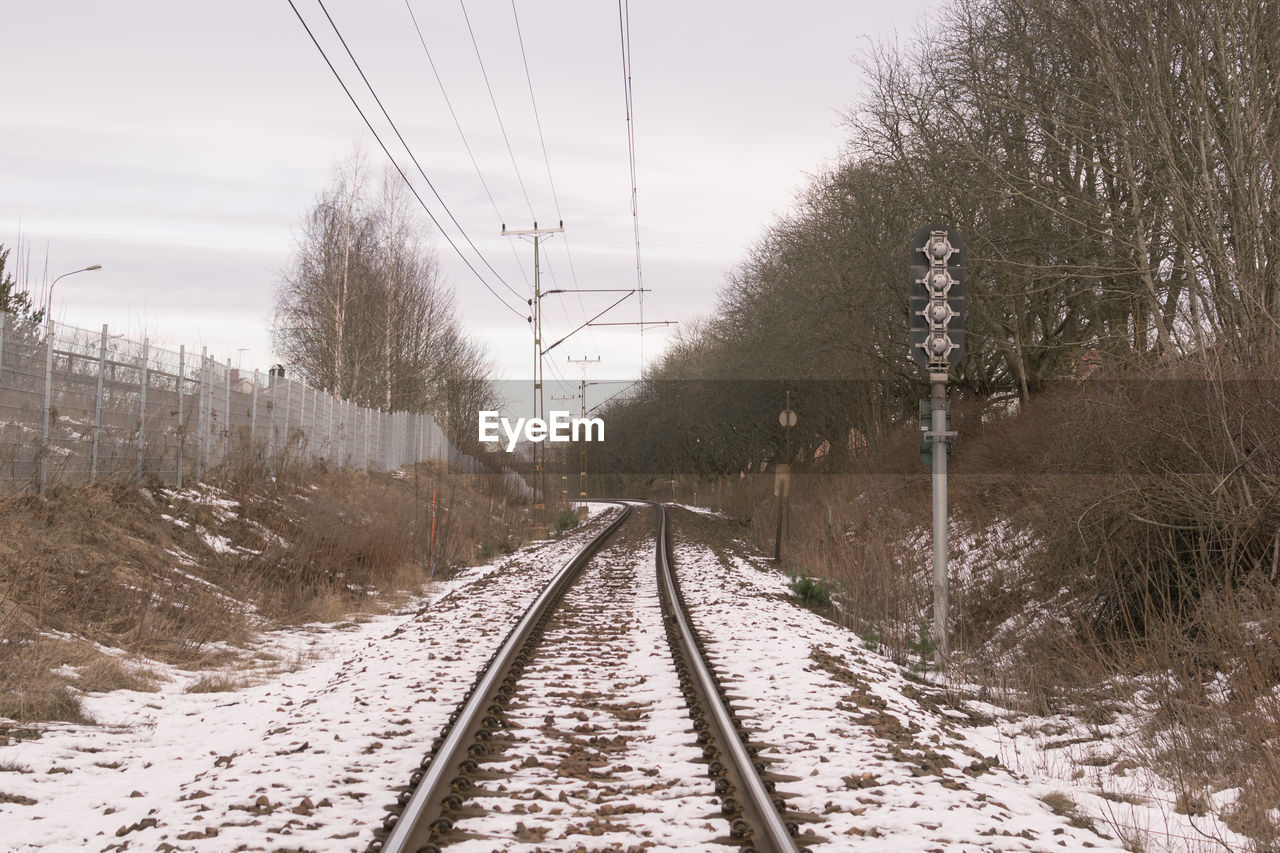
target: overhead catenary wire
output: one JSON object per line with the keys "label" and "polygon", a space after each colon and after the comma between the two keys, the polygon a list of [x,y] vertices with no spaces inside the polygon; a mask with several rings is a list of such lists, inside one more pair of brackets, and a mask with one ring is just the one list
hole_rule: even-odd
{"label": "overhead catenary wire", "polygon": [[336,23],[330,15],[322,0],[316,0],[345,51],[404,149],[433,194],[462,236],[498,280],[519,299],[522,295],[508,284],[475,245],[466,231],[453,214],[429,178],[382,102],[347,43]]}
{"label": "overhead catenary wire", "polygon": [[[454,251],[482,285],[510,311],[518,317],[525,320],[525,314],[511,306],[489,283],[443,227],[387,146],[298,9],[293,0],[286,0],[328,67],[380,147],[417,201]],[[346,51],[379,105],[388,121],[435,196],[466,241],[499,281],[516,295],[520,296],[493,268],[454,217],[420,166],[379,100],[372,87],[352,55],[336,25],[321,2],[317,0]]]}
{"label": "overhead catenary wire", "polygon": [[[444,82],[427,45],[426,40],[409,0],[404,0],[408,12],[422,48],[461,140],[498,222],[505,222],[506,218],[502,214],[486,181],[445,86]],[[527,288],[531,287],[527,274],[514,245],[507,241],[515,261]]]}
{"label": "overhead catenary wire", "polygon": [[634,127],[634,116],[629,9],[629,0],[618,0],[620,31],[628,153],[631,188],[631,205],[636,261],[636,278],[639,295],[640,367],[642,376],[644,368],[644,292],[641,259],[636,158]]}
{"label": "overhead catenary wire", "polygon": [[519,185],[529,211],[531,220],[536,221],[538,217],[535,213],[521,174],[489,79],[472,25],[466,9],[465,0],[459,0],[460,7],[464,18],[487,91]]}
{"label": "overhead catenary wire", "polygon": [[[538,108],[522,30],[519,19],[515,0],[510,1],[527,84],[545,167],[558,220],[563,222],[564,218],[562,214]],[[565,249],[571,276],[575,289],[579,286],[567,232],[563,237]],[[599,345],[590,329],[586,331],[594,347],[599,354]],[[579,292],[577,300],[585,318],[586,314],[585,304]],[[585,354],[585,348],[581,351]]]}

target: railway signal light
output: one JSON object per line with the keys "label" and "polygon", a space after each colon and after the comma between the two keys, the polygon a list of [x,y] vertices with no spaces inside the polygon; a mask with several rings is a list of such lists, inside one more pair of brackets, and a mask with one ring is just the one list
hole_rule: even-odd
{"label": "railway signal light", "polygon": [[949,422],[949,403],[946,386],[949,370],[958,363],[963,352],[964,334],[964,248],[956,230],[948,226],[931,225],[919,230],[911,239],[909,249],[909,296],[910,312],[909,343],[912,356],[929,377],[930,397],[921,406],[921,459],[931,468],[933,485],[933,554],[935,659],[939,666],[945,666],[948,654],[947,617],[948,607],[946,471],[953,437]]}
{"label": "railway signal light", "polygon": [[932,225],[921,229],[913,237],[910,244],[909,265],[910,326],[909,339],[912,356],[920,366],[931,374],[945,373],[958,362],[963,352],[964,332],[964,247],[955,229],[947,226]]}

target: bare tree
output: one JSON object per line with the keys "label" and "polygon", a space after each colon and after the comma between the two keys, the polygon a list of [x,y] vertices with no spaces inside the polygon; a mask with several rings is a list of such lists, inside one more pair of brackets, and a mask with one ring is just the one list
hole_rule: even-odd
{"label": "bare tree", "polygon": [[344,399],[387,410],[425,411],[444,416],[450,380],[483,376],[488,364],[480,347],[468,340],[452,308],[451,296],[441,280],[437,258],[424,242],[425,226],[407,201],[399,177],[384,171],[376,199],[370,200],[364,167],[358,154],[336,169],[334,178],[304,217],[293,262],[279,279],[273,332],[276,347],[308,380]]}

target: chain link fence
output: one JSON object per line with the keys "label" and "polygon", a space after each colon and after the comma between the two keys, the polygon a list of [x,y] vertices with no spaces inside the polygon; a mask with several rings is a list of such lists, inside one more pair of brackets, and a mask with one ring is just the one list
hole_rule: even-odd
{"label": "chain link fence", "polygon": [[[209,358],[207,351],[169,350],[111,333],[106,325],[96,332],[56,323],[38,325],[0,312],[0,483],[41,490],[52,484],[125,479],[176,486],[202,477],[212,468],[246,454],[258,454],[264,464],[275,469],[291,461],[322,461],[331,466],[364,471],[388,471],[414,462],[435,461],[465,473],[493,473],[475,458],[458,452],[429,415],[371,410],[286,378],[281,371],[243,371]],[[510,490],[531,498],[530,487],[511,468],[500,471]]]}

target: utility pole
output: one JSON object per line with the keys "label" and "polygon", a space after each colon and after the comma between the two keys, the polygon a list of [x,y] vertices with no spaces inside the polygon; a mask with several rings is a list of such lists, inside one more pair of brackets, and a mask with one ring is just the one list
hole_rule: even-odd
{"label": "utility pole", "polygon": [[[556,228],[539,228],[535,220],[533,229],[507,230],[504,223],[500,233],[504,236],[527,236],[532,238],[534,250],[534,296],[528,303],[532,309],[532,315],[529,319],[533,334],[534,371],[533,376],[533,418],[547,419],[543,394],[543,358],[540,304],[541,300],[539,242],[543,235],[564,232],[563,221]],[[546,497],[545,442],[537,442],[534,452],[535,478],[535,509],[544,509]]]}
{"label": "utility pole", "polygon": [[[586,388],[588,384],[586,380],[586,364],[599,363],[601,359],[598,355],[595,359],[585,358],[579,359],[567,358],[568,362],[582,365],[581,370],[581,379],[579,396],[581,401],[581,418],[586,421],[587,407]],[[579,499],[585,501],[587,497],[587,469],[586,464],[587,454],[585,441],[580,441],[580,484]]]}

